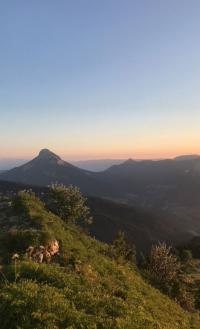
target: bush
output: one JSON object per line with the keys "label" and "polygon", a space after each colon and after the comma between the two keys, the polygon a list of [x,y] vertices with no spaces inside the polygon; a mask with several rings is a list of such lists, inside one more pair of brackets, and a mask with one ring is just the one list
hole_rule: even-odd
{"label": "bush", "polygon": [[76,187],[71,186],[67,187],[63,185],[59,184],[53,184],[49,186],[49,191],[47,197],[47,205],[48,209],[68,223],[73,223],[77,222],[81,224],[90,224],[92,219],[89,214],[89,208],[85,204],[87,200],[85,197],[83,197],[79,189]]}
{"label": "bush", "polygon": [[194,311],[195,307],[195,300],[194,295],[188,282],[187,282],[185,273],[182,265],[176,256],[172,252],[172,248],[164,243],[160,243],[160,244],[152,246],[150,254],[148,266],[148,270],[143,272],[144,276],[156,287],[169,296],[174,299],[185,309],[189,311]]}
{"label": "bush", "polygon": [[150,254],[150,260],[149,264],[150,270],[155,276],[160,283],[166,285],[175,280],[176,280],[181,268],[181,265],[176,256],[172,254],[171,250],[172,248],[164,243],[160,243],[157,245],[152,246]]}
{"label": "bush", "polygon": [[111,246],[111,256],[116,260],[119,262],[129,261],[134,264],[136,263],[136,251],[134,246],[131,247],[126,241],[125,238],[124,232],[120,231],[119,231]]}

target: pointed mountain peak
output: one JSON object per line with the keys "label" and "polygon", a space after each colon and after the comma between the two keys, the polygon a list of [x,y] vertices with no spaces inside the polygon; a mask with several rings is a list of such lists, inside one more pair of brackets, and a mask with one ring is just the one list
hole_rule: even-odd
{"label": "pointed mountain peak", "polygon": [[42,149],[39,153],[38,158],[43,159],[51,160],[53,159],[57,160],[61,160],[61,158],[59,156],[47,149]]}
{"label": "pointed mountain peak", "polygon": [[136,161],[135,160],[131,158],[128,159],[123,163],[127,165],[132,164]]}

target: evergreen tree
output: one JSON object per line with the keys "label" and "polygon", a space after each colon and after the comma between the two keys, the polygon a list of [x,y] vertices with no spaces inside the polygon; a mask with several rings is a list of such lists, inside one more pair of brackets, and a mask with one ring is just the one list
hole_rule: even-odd
{"label": "evergreen tree", "polygon": [[132,246],[132,248],[126,241],[124,232],[120,231],[117,234],[117,235],[113,242],[111,247],[112,249],[112,253],[115,259],[116,259],[119,261],[130,261],[135,263],[136,254],[135,247],[136,246]]}

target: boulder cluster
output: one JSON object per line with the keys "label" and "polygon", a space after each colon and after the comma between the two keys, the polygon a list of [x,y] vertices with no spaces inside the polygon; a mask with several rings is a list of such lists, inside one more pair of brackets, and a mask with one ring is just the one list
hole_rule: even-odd
{"label": "boulder cluster", "polygon": [[35,261],[39,263],[50,263],[53,256],[56,255],[59,251],[59,244],[57,240],[50,240],[44,247],[43,245],[37,246],[29,246],[26,251],[26,257],[27,259]]}

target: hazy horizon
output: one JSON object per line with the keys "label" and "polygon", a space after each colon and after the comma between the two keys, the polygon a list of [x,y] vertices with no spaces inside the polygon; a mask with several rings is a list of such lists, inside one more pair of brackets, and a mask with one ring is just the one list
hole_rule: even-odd
{"label": "hazy horizon", "polygon": [[[151,156],[145,155],[141,157],[139,157],[136,155],[129,155],[122,157],[113,157],[108,155],[107,157],[99,156],[89,157],[85,156],[81,157],[82,156],[72,157],[68,156],[66,153],[62,154],[58,153],[56,150],[48,149],[49,151],[54,153],[59,156],[66,161],[80,162],[82,161],[84,162],[89,161],[93,161],[114,160],[122,160],[133,159],[138,160],[153,159],[151,160],[173,158],[181,156],[194,155],[199,155],[200,153],[200,152],[190,153],[179,153],[171,154],[167,156],[159,157],[159,155],[155,155]],[[24,161],[28,161],[38,156],[40,151],[45,148],[41,148],[43,149],[38,149],[38,151],[37,152],[27,156],[27,157],[20,156],[16,157],[12,156],[12,154],[9,156],[5,156],[5,157],[0,155],[0,160],[9,160]]]}
{"label": "hazy horizon", "polygon": [[[108,168],[112,165],[115,164],[119,164],[131,158],[132,159],[137,161],[148,160],[157,160],[172,159],[179,156],[195,155],[199,155],[197,154],[176,154],[175,156],[159,158],[160,157],[148,158],[139,158],[135,157],[119,158],[87,158],[71,159],[66,156],[61,156],[62,159],[73,164],[74,165],[83,169],[98,171],[100,171]],[[8,170],[22,165],[29,161],[38,156],[39,152],[38,153],[32,156],[33,157],[21,158],[5,157],[0,157],[0,171],[3,170]],[[55,152],[54,153],[56,154],[60,156],[60,155]]]}

